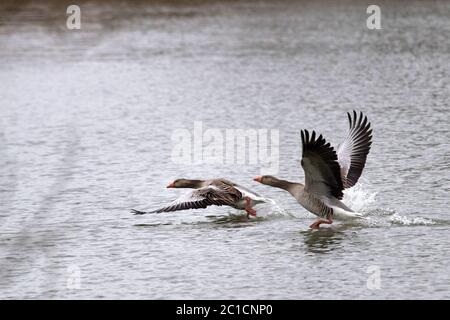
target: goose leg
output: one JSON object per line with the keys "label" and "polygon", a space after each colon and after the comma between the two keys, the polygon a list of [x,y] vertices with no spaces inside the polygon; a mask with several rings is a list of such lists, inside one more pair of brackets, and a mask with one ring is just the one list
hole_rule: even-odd
{"label": "goose leg", "polygon": [[314,223],[309,226],[312,229],[319,229],[320,225],[320,224],[324,223],[325,224],[332,224],[332,222],[333,222],[331,218],[327,219],[320,218],[318,219],[314,222]]}
{"label": "goose leg", "polygon": [[250,215],[255,216],[256,216],[256,211],[254,209],[253,210],[251,206],[252,200],[249,198],[247,197],[245,198],[246,204],[244,209],[247,213],[247,217],[248,219]]}

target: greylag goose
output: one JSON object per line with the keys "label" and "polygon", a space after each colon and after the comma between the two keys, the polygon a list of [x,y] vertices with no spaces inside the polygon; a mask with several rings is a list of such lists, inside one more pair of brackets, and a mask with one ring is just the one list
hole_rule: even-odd
{"label": "greylag goose", "polygon": [[301,164],[305,175],[305,184],[282,180],[272,176],[258,176],[253,179],[263,184],[283,189],[287,191],[306,209],[319,217],[309,228],[318,229],[322,223],[331,224],[334,218],[341,219],[362,218],[362,215],[353,211],[340,201],[343,197],[343,190],[355,185],[362,173],[371,144],[372,132],[367,117],[360,113],[359,117],[354,110],[352,115],[347,112],[350,128],[344,142],[338,147],[337,152],[320,134],[317,138],[314,130],[311,135],[307,130],[301,130],[302,152]]}
{"label": "greylag goose", "polygon": [[256,216],[256,212],[253,208],[254,205],[265,202],[273,202],[273,200],[265,198],[254,192],[244,187],[230,181],[223,179],[197,180],[183,179],[178,179],[168,185],[167,188],[191,188],[195,189],[172,202],[164,207],[148,212],[132,209],[132,213],[138,214],[157,213],[191,209],[205,208],[212,205],[220,206],[225,205],[238,209],[247,211],[247,217],[252,216]]}

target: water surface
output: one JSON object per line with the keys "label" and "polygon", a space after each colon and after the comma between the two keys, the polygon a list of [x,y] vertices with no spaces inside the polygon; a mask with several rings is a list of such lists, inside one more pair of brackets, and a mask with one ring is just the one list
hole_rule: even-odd
{"label": "water surface", "polygon": [[[51,298],[239,299],[450,298],[450,230],[449,105],[450,3],[446,1],[382,3],[382,30],[371,31],[366,28],[366,2],[248,2],[182,1],[103,4],[99,1],[80,2],[82,13],[82,30],[72,31],[65,29],[65,3],[54,1],[20,3],[8,1],[0,3],[0,264],[0,298]],[[336,146],[345,137],[347,126],[346,112],[355,109],[365,111],[373,125],[373,145],[360,184],[346,193],[345,203],[370,219],[362,223],[336,223],[317,232],[307,230],[314,219],[285,192],[257,184],[250,179],[261,172],[261,164],[178,164],[171,161],[173,131],[180,128],[193,129],[194,121],[201,121],[206,129],[261,128],[280,130],[279,177],[301,182],[299,129],[316,129]],[[276,200],[277,206],[260,206],[258,220],[246,220],[235,210],[227,207],[159,215],[132,216],[128,209],[157,206],[172,200],[183,192],[165,189],[166,184],[178,177],[195,178],[226,177]],[[380,289],[370,288],[371,270],[380,270]]]}

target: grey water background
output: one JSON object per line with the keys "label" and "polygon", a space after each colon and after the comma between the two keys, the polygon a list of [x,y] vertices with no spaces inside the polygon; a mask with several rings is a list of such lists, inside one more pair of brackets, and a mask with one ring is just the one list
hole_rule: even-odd
{"label": "grey water background", "polygon": [[[122,2],[80,1],[82,29],[70,31],[66,27],[66,7],[72,3],[61,1],[1,1],[0,12],[0,298],[54,299],[67,298],[168,299],[172,298],[309,299],[379,298],[383,299],[450,298],[450,228],[449,107],[450,1],[380,2],[382,30],[367,30],[366,25],[368,1],[324,2],[152,1]],[[301,182],[299,129],[315,129],[336,145],[345,137],[347,126],[346,112],[354,109],[365,111],[373,125],[373,146],[360,184],[346,192],[345,202],[369,218],[364,223],[336,223],[317,232],[307,230],[314,219],[288,193],[253,183],[252,177],[261,173],[261,165],[177,164],[171,160],[173,130],[193,128],[194,121],[201,121],[205,129],[262,128],[280,130],[279,177]],[[171,180],[181,177],[192,178],[227,177],[277,201],[277,205],[258,207],[259,219],[246,220],[237,210],[224,207],[156,215],[132,216],[129,208],[157,207],[184,193],[164,188]],[[380,289],[367,287],[375,268],[380,274]]]}

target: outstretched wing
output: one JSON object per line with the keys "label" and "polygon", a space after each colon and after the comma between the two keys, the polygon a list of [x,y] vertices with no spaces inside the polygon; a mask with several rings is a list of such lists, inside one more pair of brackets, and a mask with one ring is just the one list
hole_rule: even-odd
{"label": "outstretched wing", "polygon": [[349,121],[349,131],[343,143],[338,148],[337,155],[339,164],[341,168],[341,175],[344,188],[349,188],[355,185],[361,175],[365,165],[367,156],[370,150],[372,135],[371,137],[372,130],[366,116],[365,117],[361,111],[358,118],[356,111],[353,111],[353,116],[349,113],[347,113]]}
{"label": "outstretched wing", "polygon": [[[153,211],[147,212],[135,210],[131,211],[136,214],[158,213],[192,209],[205,208],[212,205],[220,206],[225,205],[233,206],[241,197],[241,193],[237,190],[225,184],[221,185],[212,185],[194,190],[191,192],[179,198],[166,206]],[[233,192],[226,192],[230,188],[234,189]]]}
{"label": "outstretched wing", "polygon": [[340,174],[340,167],[338,162],[336,153],[332,146],[328,143],[325,140],[321,135],[316,138],[316,134],[313,130],[311,136],[307,130],[301,130],[302,150],[302,157],[301,164],[305,173],[305,189],[309,194],[328,196],[333,196],[341,200],[343,196],[343,186]]}

